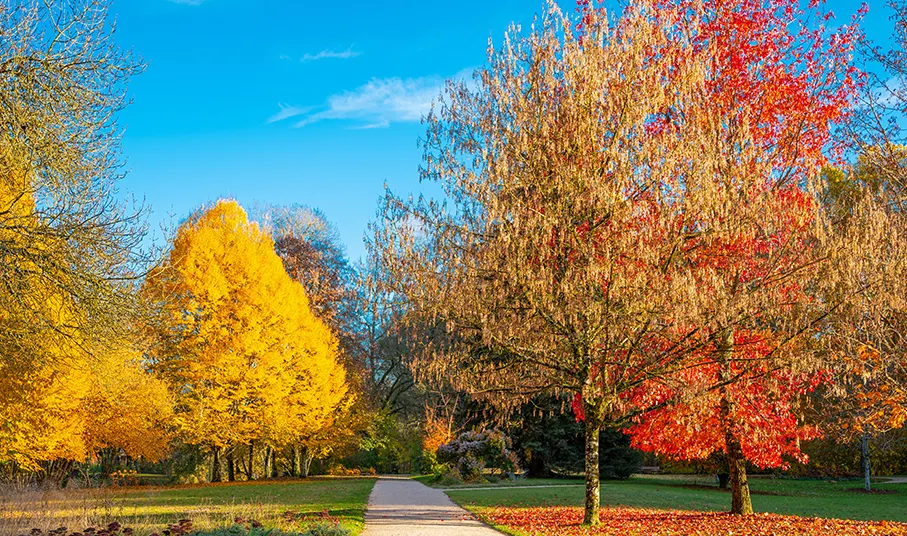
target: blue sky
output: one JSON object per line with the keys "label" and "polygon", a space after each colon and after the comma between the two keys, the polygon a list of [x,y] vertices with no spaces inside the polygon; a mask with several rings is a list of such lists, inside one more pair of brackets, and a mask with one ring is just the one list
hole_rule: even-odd
{"label": "blue sky", "polygon": [[[416,141],[425,131],[418,121],[446,78],[483,65],[488,37],[498,42],[511,22],[529,23],[544,6],[543,0],[462,0],[458,2],[326,2],[275,0],[113,0],[113,13],[117,21],[117,40],[144,58],[149,68],[129,85],[133,103],[121,115],[128,172],[120,194],[144,200],[150,209],[149,222],[154,229],[176,223],[201,204],[229,195],[242,203],[305,204],[322,209],[337,226],[352,260],[364,255],[362,239],[386,184],[398,194],[419,192],[418,169],[422,157]],[[881,0],[869,0],[870,12],[863,24],[870,36],[883,40],[893,28]],[[829,0],[828,5],[843,22],[860,6],[855,0]]]}

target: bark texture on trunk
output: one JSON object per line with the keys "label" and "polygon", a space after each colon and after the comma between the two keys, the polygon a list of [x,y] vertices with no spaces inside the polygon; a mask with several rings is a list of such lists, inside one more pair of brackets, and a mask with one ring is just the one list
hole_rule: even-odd
{"label": "bark texture on trunk", "polygon": [[869,434],[864,433],[861,439],[861,454],[864,479],[864,487],[867,492],[871,491],[871,468],[869,446]]}
{"label": "bark texture on trunk", "polygon": [[219,452],[220,452],[220,447],[215,446],[213,449],[211,478],[211,482],[222,482],[221,472]]}
{"label": "bark texture on trunk", "polygon": [[718,360],[720,364],[719,380],[722,384],[721,389],[720,415],[721,423],[725,433],[725,447],[729,469],[732,498],[731,513],[743,515],[753,513],[752,505],[746,470],[746,460],[743,452],[737,424],[734,419],[735,402],[725,382],[731,381],[730,361],[733,357],[734,343],[734,333],[732,329],[725,329],[721,334],[718,349]]}
{"label": "bark texture on trunk", "polygon": [[291,450],[291,455],[288,466],[290,474],[290,476],[295,477],[299,476],[299,457],[298,446],[294,445]]}
{"label": "bark texture on trunk", "polygon": [[732,499],[731,514],[752,514],[753,510],[747,476],[746,467],[746,462],[739,439],[733,431],[729,430],[726,433],[726,445],[728,452],[728,460],[730,472],[730,483],[732,495]]}
{"label": "bark texture on trunk", "polygon": [[585,424],[585,469],[586,483],[583,524],[590,525],[599,525],[600,495],[599,452],[599,443],[602,420],[599,408],[584,402]]}

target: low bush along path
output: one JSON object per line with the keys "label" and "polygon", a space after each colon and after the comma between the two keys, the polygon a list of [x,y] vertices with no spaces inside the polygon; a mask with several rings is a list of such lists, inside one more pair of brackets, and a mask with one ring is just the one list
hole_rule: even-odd
{"label": "low bush along path", "polygon": [[443,491],[431,488],[417,481],[404,477],[383,477],[376,482],[370,496],[365,517],[365,530],[362,536],[419,536],[423,535],[442,536],[499,536],[500,533],[479,522],[473,515],[450,500]]}

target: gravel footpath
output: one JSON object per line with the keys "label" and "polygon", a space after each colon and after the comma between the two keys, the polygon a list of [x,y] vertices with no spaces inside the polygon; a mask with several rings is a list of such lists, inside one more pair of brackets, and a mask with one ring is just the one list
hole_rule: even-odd
{"label": "gravel footpath", "polygon": [[500,536],[500,533],[479,522],[468,512],[451,501],[443,491],[431,488],[417,481],[406,478],[388,478],[382,477],[376,483],[371,493],[365,515],[365,529],[361,536]]}

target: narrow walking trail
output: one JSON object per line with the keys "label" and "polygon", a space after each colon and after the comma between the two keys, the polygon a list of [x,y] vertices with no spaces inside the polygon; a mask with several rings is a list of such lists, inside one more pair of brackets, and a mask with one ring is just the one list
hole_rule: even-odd
{"label": "narrow walking trail", "polygon": [[468,512],[451,501],[443,491],[431,488],[417,481],[404,477],[382,477],[376,483],[371,493],[365,515],[365,529],[362,536],[500,536],[500,533],[488,527],[477,520]]}

